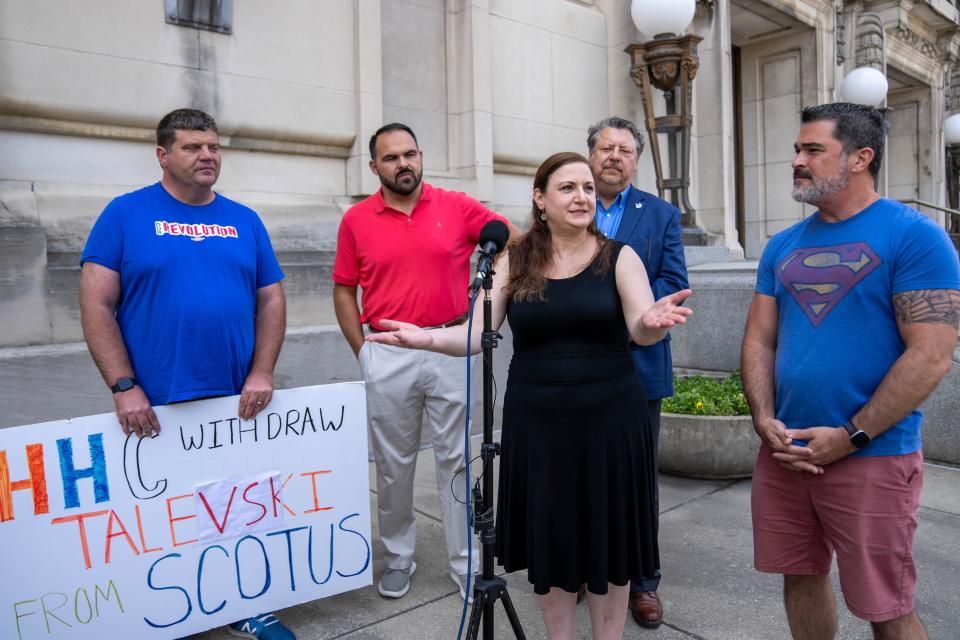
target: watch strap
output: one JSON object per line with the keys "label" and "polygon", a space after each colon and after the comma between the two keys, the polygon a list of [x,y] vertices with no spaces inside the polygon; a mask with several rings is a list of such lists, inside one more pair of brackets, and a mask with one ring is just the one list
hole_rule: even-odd
{"label": "watch strap", "polygon": [[127,391],[131,389],[138,384],[135,378],[131,377],[121,377],[110,388],[113,393],[117,393]]}
{"label": "watch strap", "polygon": [[842,426],[847,432],[851,442],[857,449],[861,449],[871,442],[872,439],[869,434],[855,426],[851,420],[847,420]]}

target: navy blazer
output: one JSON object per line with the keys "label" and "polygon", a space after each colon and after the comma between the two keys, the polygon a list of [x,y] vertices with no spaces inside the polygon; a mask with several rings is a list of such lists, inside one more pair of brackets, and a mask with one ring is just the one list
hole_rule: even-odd
{"label": "navy blazer", "polygon": [[[658,197],[632,186],[629,192],[622,219],[614,239],[630,245],[644,263],[655,299],[689,287],[682,240],[679,209]],[[673,395],[672,362],[669,333],[663,340],[656,344],[644,347],[631,343],[630,347],[635,365],[646,392],[647,398],[651,400]]]}

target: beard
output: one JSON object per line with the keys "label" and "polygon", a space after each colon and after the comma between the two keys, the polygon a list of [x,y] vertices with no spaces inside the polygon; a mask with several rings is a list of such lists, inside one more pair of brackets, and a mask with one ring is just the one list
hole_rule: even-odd
{"label": "beard", "polygon": [[382,186],[395,193],[402,196],[407,196],[414,192],[420,184],[422,179],[422,169],[418,172],[412,169],[408,169],[391,179],[386,177],[381,174],[380,179]]}
{"label": "beard", "polygon": [[849,178],[845,156],[840,162],[840,172],[836,175],[824,178],[820,178],[809,175],[803,175],[798,177],[805,177],[811,180],[812,185],[804,187],[794,185],[791,195],[795,201],[818,205],[825,199],[846,188],[849,182]]}

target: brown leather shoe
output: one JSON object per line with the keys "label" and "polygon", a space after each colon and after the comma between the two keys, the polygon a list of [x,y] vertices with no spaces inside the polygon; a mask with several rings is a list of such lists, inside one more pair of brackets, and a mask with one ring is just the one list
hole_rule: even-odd
{"label": "brown leather shoe", "polygon": [[630,607],[632,616],[636,623],[642,627],[653,629],[659,627],[662,622],[663,616],[663,606],[656,592],[649,591],[647,592],[638,592],[630,594]]}

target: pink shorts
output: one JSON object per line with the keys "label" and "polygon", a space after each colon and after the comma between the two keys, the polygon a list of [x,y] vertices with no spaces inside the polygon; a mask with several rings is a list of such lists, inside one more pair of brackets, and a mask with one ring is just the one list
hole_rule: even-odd
{"label": "pink shorts", "polygon": [[834,549],[837,555],[840,583],[847,607],[856,617],[873,622],[892,620],[913,611],[916,579],[916,570],[912,554],[923,475],[922,452],[897,456],[849,457],[829,465],[821,476],[795,472],[782,467],[771,456],[772,450],[764,443],[759,452],[752,483],[752,508],[755,566],[758,571],[795,575],[829,575]]}

